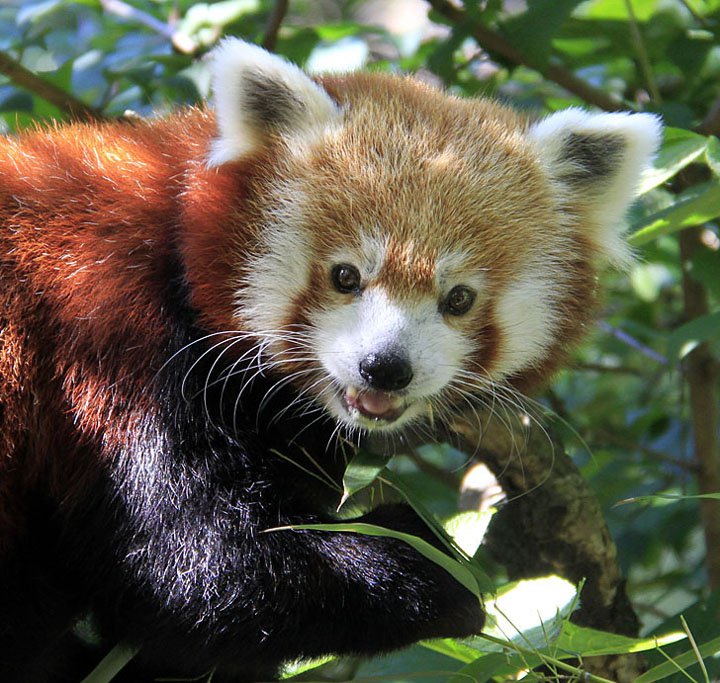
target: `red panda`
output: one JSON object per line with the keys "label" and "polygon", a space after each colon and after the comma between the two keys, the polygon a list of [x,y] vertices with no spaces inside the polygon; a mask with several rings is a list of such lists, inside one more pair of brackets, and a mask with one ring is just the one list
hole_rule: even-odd
{"label": "red panda", "polygon": [[[229,39],[212,56],[215,110],[189,109],[158,120],[58,126],[5,138],[0,148],[0,586],[0,678],[4,681],[57,681],[74,654],[73,622],[91,613],[105,642],[140,646],[131,681],[162,674],[190,677],[215,668],[217,681],[271,680],[285,660],[331,652],[368,654],[401,647],[424,637],[474,635],[483,627],[483,608],[450,575],[396,539],[327,532],[261,533],[269,527],[331,521],[344,461],[343,439],[398,433],[491,394],[531,389],[553,374],[592,316],[598,268],[628,258],[619,228],[641,173],[659,143],[659,122],[649,114],[590,114],[573,108],[534,123],[491,101],[460,99],[403,77],[358,73],[313,80],[293,65],[252,45]],[[385,505],[358,519],[431,538],[421,522],[403,505]]]}

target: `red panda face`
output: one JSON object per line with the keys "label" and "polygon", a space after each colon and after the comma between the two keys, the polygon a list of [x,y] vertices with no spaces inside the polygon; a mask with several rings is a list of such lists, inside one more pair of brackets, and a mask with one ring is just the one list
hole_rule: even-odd
{"label": "red panda face", "polygon": [[504,393],[508,386],[530,386],[551,373],[581,334],[592,310],[598,264],[627,257],[618,229],[640,174],[658,143],[658,123],[651,115],[587,114],[578,110],[564,111],[534,125],[491,102],[459,100],[406,79],[364,74],[315,82],[284,61],[243,43],[228,42],[216,53],[215,80],[219,134],[209,160],[214,165],[256,156],[268,170],[253,194],[253,255],[240,254],[235,316],[262,339],[269,369],[350,428],[392,430],[430,415],[446,416],[454,407]]}

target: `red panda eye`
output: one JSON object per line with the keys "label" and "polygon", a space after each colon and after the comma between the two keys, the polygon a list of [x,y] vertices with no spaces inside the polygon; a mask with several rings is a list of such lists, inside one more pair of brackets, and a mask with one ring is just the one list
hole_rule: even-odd
{"label": "red panda eye", "polygon": [[476,295],[475,291],[468,287],[463,285],[459,285],[451,289],[441,306],[442,312],[457,316],[463,315],[469,311],[475,301]]}
{"label": "red panda eye", "polygon": [[333,284],[337,291],[343,293],[349,293],[358,292],[361,288],[361,277],[358,269],[351,265],[345,264],[340,264],[333,267],[331,275]]}

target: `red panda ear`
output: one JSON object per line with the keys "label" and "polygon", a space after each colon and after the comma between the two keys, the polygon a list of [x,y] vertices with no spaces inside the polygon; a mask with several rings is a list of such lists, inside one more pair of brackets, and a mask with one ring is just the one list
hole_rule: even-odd
{"label": "red panda ear", "polygon": [[650,163],[660,143],[661,137],[661,124],[659,118],[651,114],[609,113],[595,114],[572,108],[554,114],[530,127],[529,137],[535,145],[545,171],[565,208],[579,217],[580,227],[590,231],[589,235],[602,255],[607,259],[622,264],[628,262],[628,250],[622,237],[624,216],[636,195],[642,172]]}
{"label": "red panda ear", "polygon": [[336,104],[324,90],[295,65],[254,45],[235,39],[227,39],[211,55],[211,70],[218,130],[209,158],[209,165],[216,166],[239,158],[263,145],[269,136],[279,135],[295,143],[306,144],[318,138],[326,128],[339,119],[340,112]]}

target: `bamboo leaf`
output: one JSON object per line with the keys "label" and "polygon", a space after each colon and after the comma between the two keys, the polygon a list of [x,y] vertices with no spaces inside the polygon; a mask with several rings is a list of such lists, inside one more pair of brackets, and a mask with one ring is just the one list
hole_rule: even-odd
{"label": "bamboo leaf", "polygon": [[687,227],[700,225],[720,216],[720,182],[712,181],[692,188],[681,195],[673,205],[657,213],[646,219],[643,225],[639,226],[629,239],[630,243],[634,246],[640,246],[661,236],[675,232]]}
{"label": "bamboo leaf", "polygon": [[343,476],[343,491],[341,499],[337,509],[339,511],[348,499],[354,494],[370,485],[378,476],[388,463],[390,456],[376,453],[366,449],[359,449],[347,466]]}
{"label": "bamboo leaf", "polygon": [[[673,660],[661,664],[654,667],[637,678],[635,683],[653,683],[667,677],[676,672],[678,666],[685,668],[697,664],[697,656],[695,650],[691,648],[685,652],[678,656],[673,657]],[[698,649],[702,657],[709,657],[716,656],[720,651],[720,636],[699,646]]]}
{"label": "bamboo leaf", "polygon": [[643,194],[667,181],[675,175],[682,169],[694,161],[708,149],[709,139],[687,130],[674,128],[667,128],[664,134],[664,142],[651,168],[644,175],[639,188],[639,194]]}
{"label": "bamboo leaf", "polygon": [[107,654],[88,676],[83,679],[81,683],[109,683],[135,656],[141,648],[128,645],[123,643],[119,643]]}
{"label": "bamboo leaf", "polygon": [[672,332],[668,339],[668,357],[681,359],[696,346],[701,343],[713,339],[720,339],[720,311],[716,311],[697,318],[683,325]]}

